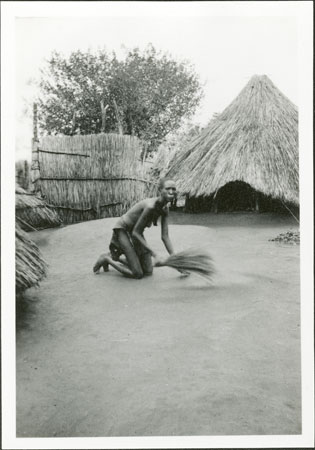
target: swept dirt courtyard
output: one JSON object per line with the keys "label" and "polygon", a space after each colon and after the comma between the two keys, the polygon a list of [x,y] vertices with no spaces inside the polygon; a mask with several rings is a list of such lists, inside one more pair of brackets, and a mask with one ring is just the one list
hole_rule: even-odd
{"label": "swept dirt courtyard", "polygon": [[[290,246],[268,241],[284,231],[297,228],[291,217],[266,214],[195,214],[171,213],[170,235],[177,250],[199,245],[209,250],[218,270],[212,286],[196,276],[181,279],[176,271],[166,268],[156,268],[153,276],[142,280],[130,280],[113,271],[95,276],[91,268],[98,255],[106,249],[115,218],[94,221],[32,233],[49,265],[49,274],[39,287],[28,290],[24,308],[18,310],[17,329],[17,437],[147,436],[297,434],[301,433],[299,246]],[[159,228],[153,227],[145,235],[155,248],[163,251]]]}

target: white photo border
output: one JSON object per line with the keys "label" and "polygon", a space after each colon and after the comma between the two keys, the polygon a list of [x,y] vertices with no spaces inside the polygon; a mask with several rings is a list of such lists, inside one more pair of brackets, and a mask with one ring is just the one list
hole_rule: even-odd
{"label": "white photo border", "polygon": [[[300,447],[312,448],[314,443],[314,354],[313,261],[313,73],[313,2],[305,1],[271,1],[197,2],[193,1],[181,2],[113,2],[109,1],[97,2],[90,1],[86,2],[7,2],[3,1],[1,5],[1,52],[2,56],[1,73],[2,84],[1,123],[2,128],[1,145],[2,150],[1,167],[1,200],[2,298],[2,325],[1,329],[2,349],[2,445],[4,449],[80,449],[189,448],[295,448]],[[15,82],[15,27],[14,22],[16,17],[89,17],[93,10],[93,16],[133,17],[148,16],[174,17],[221,16],[295,16],[298,20],[299,62],[299,119],[300,153],[301,244],[300,248],[301,292],[302,389],[302,435],[232,436],[131,437],[121,438],[110,437],[104,438],[16,438],[15,411],[16,398],[15,375],[15,264],[14,242],[15,218],[14,198],[15,188]]]}

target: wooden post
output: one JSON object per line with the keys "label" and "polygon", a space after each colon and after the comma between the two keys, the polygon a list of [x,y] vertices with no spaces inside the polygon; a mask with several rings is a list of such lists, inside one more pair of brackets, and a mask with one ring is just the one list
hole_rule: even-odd
{"label": "wooden post", "polygon": [[99,219],[101,216],[100,203],[100,199],[99,194],[98,196],[95,208],[96,214],[96,219]]}
{"label": "wooden post", "polygon": [[122,135],[123,133],[123,128],[121,122],[121,121],[117,104],[115,99],[113,99],[113,101],[115,109],[116,116],[118,129],[118,134]]}
{"label": "wooden post", "polygon": [[33,105],[33,138],[36,142],[38,139],[38,127],[37,129],[38,123],[38,110],[37,105],[35,102]]}
{"label": "wooden post", "polygon": [[38,118],[37,114],[38,114],[37,104],[35,102],[33,105],[33,127],[32,150],[32,154],[31,177],[32,186],[31,184],[31,190],[36,193],[36,192],[40,191],[40,187],[37,181],[40,179],[40,175],[39,152],[39,145],[37,125]]}
{"label": "wooden post", "polygon": [[218,191],[216,192],[215,193],[213,197],[212,206],[211,210],[216,214],[218,213],[218,202],[217,195]]}
{"label": "wooden post", "polygon": [[29,163],[26,159],[24,162],[23,183],[22,187],[26,190],[28,191],[30,187],[30,168]]}
{"label": "wooden post", "polygon": [[255,212],[258,213],[260,212],[259,199],[259,193],[257,192],[255,192]]}
{"label": "wooden post", "polygon": [[101,117],[102,121],[101,130],[102,133],[105,133],[106,117],[106,112],[109,106],[108,103],[105,107],[104,105],[104,101],[102,99],[100,103],[101,105]]}
{"label": "wooden post", "polygon": [[185,200],[184,212],[189,212],[189,195],[187,194],[186,193]]}
{"label": "wooden post", "polygon": [[18,185],[21,185],[22,171],[20,167],[19,168],[17,162],[15,165],[15,180]]}

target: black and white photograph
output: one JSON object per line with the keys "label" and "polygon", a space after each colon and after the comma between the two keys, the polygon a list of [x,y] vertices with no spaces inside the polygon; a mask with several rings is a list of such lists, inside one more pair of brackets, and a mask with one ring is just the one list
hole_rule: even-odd
{"label": "black and white photograph", "polygon": [[190,1],[2,2],[2,45],[2,178],[2,444],[4,449],[171,448],[306,448],[314,446],[313,255],[313,1],[231,2]]}

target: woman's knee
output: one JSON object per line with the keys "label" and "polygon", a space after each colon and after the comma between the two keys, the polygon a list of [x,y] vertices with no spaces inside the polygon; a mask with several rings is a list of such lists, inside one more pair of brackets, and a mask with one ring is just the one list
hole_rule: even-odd
{"label": "woman's knee", "polygon": [[143,271],[143,276],[152,276],[153,274],[153,268],[148,268]]}
{"label": "woman's knee", "polygon": [[146,277],[151,277],[149,276],[153,275],[153,270],[152,263],[151,265],[147,265],[144,267],[142,267],[143,272],[143,276]]}
{"label": "woman's knee", "polygon": [[142,279],[144,275],[144,274],[141,268],[132,268],[132,273],[135,279]]}

